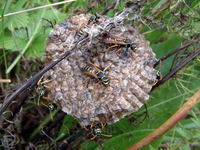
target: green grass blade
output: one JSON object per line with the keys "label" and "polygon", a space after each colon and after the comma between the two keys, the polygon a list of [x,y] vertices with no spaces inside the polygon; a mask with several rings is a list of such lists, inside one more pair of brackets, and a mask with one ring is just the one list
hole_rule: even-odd
{"label": "green grass blade", "polygon": [[44,127],[48,122],[52,120],[52,116],[53,118],[57,113],[59,110],[60,109],[57,109],[55,110],[48,115],[45,119],[33,132],[30,136],[29,139],[31,139],[39,133]]}

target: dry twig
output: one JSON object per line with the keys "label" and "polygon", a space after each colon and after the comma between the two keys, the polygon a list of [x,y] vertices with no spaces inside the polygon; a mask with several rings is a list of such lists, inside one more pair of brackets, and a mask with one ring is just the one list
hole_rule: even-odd
{"label": "dry twig", "polygon": [[163,84],[172,77],[185,66],[194,59],[198,56],[200,55],[200,49],[198,49],[198,50],[194,52],[189,56],[182,61],[178,64],[177,63],[177,67],[176,67],[170,72],[161,80],[158,82],[157,83],[152,89],[151,92],[161,85]]}
{"label": "dry twig", "polygon": [[185,118],[190,110],[199,102],[200,102],[200,90],[198,90],[181,108],[170,118],[163,124],[157,129],[141,140],[135,144],[128,148],[128,150],[136,150],[141,149],[149,144],[160,137],[173,127],[181,120]]}
{"label": "dry twig", "polygon": [[9,79],[0,79],[0,83],[10,83],[12,81]]}

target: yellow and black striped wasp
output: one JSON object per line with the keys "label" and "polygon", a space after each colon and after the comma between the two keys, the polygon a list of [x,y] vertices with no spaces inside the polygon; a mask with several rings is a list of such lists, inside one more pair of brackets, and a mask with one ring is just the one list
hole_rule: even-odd
{"label": "yellow and black striped wasp", "polygon": [[107,124],[102,122],[95,124],[94,120],[89,127],[89,129],[85,127],[86,131],[90,131],[90,136],[91,136],[93,137],[89,139],[92,140],[93,140],[99,136],[110,137],[112,137],[112,135],[103,134],[102,132],[102,128],[103,130],[106,125]]}
{"label": "yellow and black striped wasp", "polygon": [[160,71],[157,71],[156,76],[156,80],[158,81],[162,80],[162,75]]}
{"label": "yellow and black striped wasp", "polygon": [[47,80],[43,81],[44,79],[44,74],[39,80],[37,83],[36,88],[36,92],[40,95],[38,96],[42,96],[40,97],[44,96],[46,89],[46,88],[50,88],[50,87],[46,85],[48,83],[52,81],[53,80]]}
{"label": "yellow and black striped wasp", "polygon": [[88,22],[88,26],[90,23],[98,23],[98,22],[100,18],[101,17],[97,14],[96,14],[94,15],[93,15],[89,18]]}
{"label": "yellow and black striped wasp", "polygon": [[[105,71],[112,65],[112,63],[102,70],[97,66],[96,65],[91,63],[90,61],[88,66],[87,64],[82,70],[83,73],[88,76],[99,80],[105,87],[108,87],[110,83],[110,79],[112,78],[110,78],[105,75]],[[116,80],[118,79],[114,79],[112,80]]]}
{"label": "yellow and black striped wasp", "polygon": [[109,47],[106,51],[107,51],[112,48],[116,48],[114,47],[118,48],[117,53],[121,48],[125,48],[127,53],[130,48],[132,51],[136,51],[135,50],[137,46],[135,42],[127,38],[120,36],[109,34],[106,35],[109,37],[102,41],[104,42],[104,43],[112,45],[112,46]]}
{"label": "yellow and black striped wasp", "polygon": [[38,106],[40,102],[39,102],[41,98],[47,100],[49,99],[46,97],[45,98],[45,94],[47,87],[49,90],[50,87],[45,84],[49,84],[47,83],[52,82],[52,80],[44,80],[44,74],[39,80],[37,83],[36,88],[36,92],[39,96],[37,104],[38,102]]}

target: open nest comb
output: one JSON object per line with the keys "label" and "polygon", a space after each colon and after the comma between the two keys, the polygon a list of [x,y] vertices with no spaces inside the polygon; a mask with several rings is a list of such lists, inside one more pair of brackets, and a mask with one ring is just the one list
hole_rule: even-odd
{"label": "open nest comb", "polygon": [[[46,58],[47,62],[55,60],[65,52],[76,46],[74,50],[74,54],[61,62],[48,72],[46,73],[44,78],[51,80],[48,84],[47,96],[52,102],[57,104],[64,112],[77,118],[82,126],[87,126],[94,122],[104,122],[110,124],[114,123],[124,117],[138,110],[149,98],[149,94],[153,85],[157,84],[158,78],[158,71],[153,68],[156,61],[155,55],[149,45],[149,42],[145,40],[143,35],[139,34],[138,30],[131,25],[126,25],[123,23],[128,17],[129,11],[123,11],[122,13],[117,15],[113,18],[105,17],[107,16],[83,14],[71,17],[69,20],[59,25],[55,25],[47,41],[46,48]],[[108,82],[103,82],[101,77],[97,76],[98,72],[103,72],[105,74],[100,74],[110,81]]]}

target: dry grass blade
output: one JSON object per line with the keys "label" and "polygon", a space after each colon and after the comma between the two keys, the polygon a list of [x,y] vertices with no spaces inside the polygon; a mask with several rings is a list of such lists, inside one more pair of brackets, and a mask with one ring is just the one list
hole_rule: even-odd
{"label": "dry grass blade", "polygon": [[193,107],[199,102],[200,102],[200,90],[198,90],[181,108],[170,118],[163,124],[157,129],[141,140],[135,144],[128,148],[128,150],[136,150],[141,149],[149,144],[160,137],[177,124],[180,120],[184,119],[184,118]]}
{"label": "dry grass blade", "polygon": [[0,83],[10,83],[12,81],[9,79],[0,79]]}
{"label": "dry grass blade", "polygon": [[37,7],[28,9],[27,10],[23,10],[11,13],[6,14],[2,16],[0,16],[0,18],[14,15],[19,14],[26,12],[28,12],[36,10],[45,8],[54,6],[59,5],[70,2],[77,1],[75,0],[66,0],[64,1],[51,4],[49,4]]}

